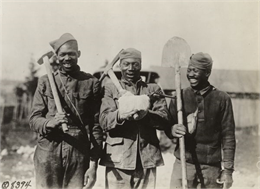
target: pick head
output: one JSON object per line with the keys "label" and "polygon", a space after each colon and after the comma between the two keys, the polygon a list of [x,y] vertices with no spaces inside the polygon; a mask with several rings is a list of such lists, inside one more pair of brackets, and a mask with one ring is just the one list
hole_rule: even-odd
{"label": "pick head", "polygon": [[167,67],[175,67],[176,65],[181,66],[183,66],[188,65],[189,59],[191,55],[191,51],[189,46],[187,42],[183,39],[179,37],[174,37],[170,39],[169,39],[165,45],[163,49],[162,58],[162,66]]}
{"label": "pick head", "polygon": [[41,55],[39,59],[38,58],[37,63],[41,65],[42,64],[44,63],[43,59],[46,55],[49,59],[50,58],[54,55],[54,52],[53,51],[49,51],[45,53],[42,54],[44,55]]}
{"label": "pick head", "polygon": [[113,67],[120,58],[121,53],[125,50],[123,48],[116,56],[112,61],[111,63],[107,64],[107,66],[106,66],[104,71],[99,80],[100,81],[102,81],[108,73],[109,70],[112,69],[113,69]]}

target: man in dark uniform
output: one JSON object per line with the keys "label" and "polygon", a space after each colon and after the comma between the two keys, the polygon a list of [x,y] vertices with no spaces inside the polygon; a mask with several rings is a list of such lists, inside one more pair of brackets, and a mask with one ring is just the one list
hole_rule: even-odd
{"label": "man in dark uniform", "polygon": [[[164,165],[159,145],[159,141],[156,134],[156,129],[164,130],[168,126],[169,114],[167,108],[165,98],[151,99],[146,95],[161,91],[160,87],[156,84],[148,84],[142,81],[140,76],[141,64],[141,52],[132,48],[127,48],[120,55],[120,68],[122,73],[122,77],[120,82],[122,86],[127,92],[122,96],[113,83],[106,83],[100,113],[100,123],[107,135],[104,152],[100,164],[106,166],[106,188],[116,189],[149,188],[155,188],[156,171],[156,167]],[[141,104],[144,108],[138,109]]]}
{"label": "man in dark uniform", "polygon": [[[82,189],[85,182],[90,189],[94,184],[96,180],[96,175],[97,163],[102,147],[102,130],[98,122],[100,104],[101,100],[100,95],[100,86],[98,80],[91,75],[80,70],[78,64],[78,60],[80,53],[76,39],[71,34],[65,33],[57,40],[49,42],[56,54],[59,64],[59,68],[54,74],[54,76],[64,113],[57,113],[57,111],[47,75],[42,76],[39,80],[37,88],[34,97],[32,112],[30,118],[30,126],[32,130],[39,134],[38,142],[34,157],[36,180],[36,184],[37,188],[49,188],[53,189],[64,188]],[[69,130],[66,134],[62,132],[61,127],[62,123],[67,123]]]}
{"label": "man in dark uniform", "polygon": [[[184,125],[177,124],[177,115],[176,100],[173,100],[170,106],[170,112],[174,119],[175,124],[172,128],[172,138],[174,137],[179,138],[185,136],[186,159],[188,188],[222,188],[224,182],[225,188],[231,187],[233,181],[232,179],[232,175],[234,168],[234,160],[236,143],[235,140],[235,125],[231,100],[228,94],[217,89],[208,82],[212,67],[212,58],[207,53],[198,53],[191,56],[187,72],[187,77],[190,83],[190,86],[182,91],[183,107]],[[179,147],[177,144],[175,151],[176,160],[174,164],[171,180],[171,188],[181,188],[181,174],[180,151]]]}

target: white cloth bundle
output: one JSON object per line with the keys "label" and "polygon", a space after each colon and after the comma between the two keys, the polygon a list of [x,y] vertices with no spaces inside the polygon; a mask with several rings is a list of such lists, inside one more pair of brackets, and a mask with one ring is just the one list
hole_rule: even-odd
{"label": "white cloth bundle", "polygon": [[150,105],[150,98],[146,95],[133,95],[132,93],[128,92],[127,92],[122,96],[120,97],[118,101],[119,103],[119,112],[123,113],[127,113],[133,111],[133,110],[142,111],[147,111],[149,109]]}

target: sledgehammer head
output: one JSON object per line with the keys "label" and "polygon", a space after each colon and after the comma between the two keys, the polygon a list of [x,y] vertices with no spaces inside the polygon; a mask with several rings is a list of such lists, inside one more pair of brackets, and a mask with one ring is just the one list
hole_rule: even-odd
{"label": "sledgehammer head", "polygon": [[52,51],[48,51],[48,52],[43,54],[37,61],[37,63],[41,65],[42,64],[44,63],[43,58],[47,56],[49,59],[54,55],[54,52]]}

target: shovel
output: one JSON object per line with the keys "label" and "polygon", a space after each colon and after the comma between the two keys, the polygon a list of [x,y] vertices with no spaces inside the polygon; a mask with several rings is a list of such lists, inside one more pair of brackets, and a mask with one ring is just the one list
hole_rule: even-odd
{"label": "shovel", "polygon": [[[165,67],[170,67],[175,68],[175,82],[176,90],[177,104],[177,108],[178,124],[183,124],[182,104],[181,93],[181,75],[180,70],[181,66],[188,65],[189,59],[191,55],[191,51],[189,46],[185,40],[179,37],[174,37],[170,39],[169,39],[165,45],[163,49],[162,58],[162,66]],[[185,152],[185,146],[184,137],[179,138],[180,150],[180,155],[182,171],[182,188],[185,189],[187,188],[187,176]]]}

